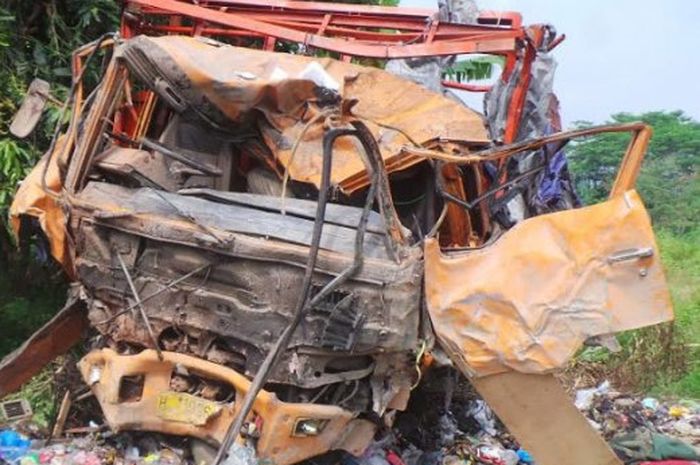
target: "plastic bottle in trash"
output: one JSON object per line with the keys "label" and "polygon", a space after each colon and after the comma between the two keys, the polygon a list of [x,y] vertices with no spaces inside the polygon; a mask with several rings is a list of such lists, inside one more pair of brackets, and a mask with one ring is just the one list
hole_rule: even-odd
{"label": "plastic bottle in trash", "polygon": [[517,450],[517,454],[520,459],[520,462],[527,464],[534,464],[534,460],[530,453],[525,450],[521,448]]}

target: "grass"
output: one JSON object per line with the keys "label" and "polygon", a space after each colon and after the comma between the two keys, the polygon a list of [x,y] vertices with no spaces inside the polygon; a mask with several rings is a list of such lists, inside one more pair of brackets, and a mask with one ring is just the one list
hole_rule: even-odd
{"label": "grass", "polygon": [[[32,269],[32,273],[22,273],[22,276],[33,277],[21,279],[17,276],[19,267],[9,270],[0,270],[2,274],[0,281],[0,359],[15,349],[48,320],[63,306],[66,296],[65,284],[59,279],[55,279],[55,270],[51,268]],[[23,398],[28,399],[34,413],[33,420],[34,424],[43,429],[47,428],[55,413],[56,405],[55,393],[54,364],[50,365],[22,387],[20,391],[10,395],[6,399]]]}
{"label": "grass", "polygon": [[[2,400],[7,400],[23,398],[27,400],[31,406],[33,414],[32,421],[35,425],[44,430],[48,430],[56,413],[57,405],[55,391],[56,389],[54,377],[54,364],[50,364],[40,373],[34,377],[20,389],[21,390],[8,396]],[[0,430],[2,426],[2,420],[0,417]]]}
{"label": "grass", "polygon": [[676,320],[676,327],[682,338],[687,349],[688,369],[685,375],[676,380],[660,379],[651,391],[657,395],[700,399],[700,229],[681,236],[662,231],[658,235],[663,263],[667,272],[667,277],[674,305]]}
{"label": "grass", "polygon": [[659,246],[674,307],[675,319],[672,323],[663,324],[623,333],[617,337],[622,347],[621,352],[613,354],[604,350],[593,351],[589,349],[582,352],[568,371],[573,378],[596,384],[607,378],[618,388],[627,391],[654,395],[665,398],[690,399],[700,400],[700,230],[681,235],[662,230],[657,232]]}

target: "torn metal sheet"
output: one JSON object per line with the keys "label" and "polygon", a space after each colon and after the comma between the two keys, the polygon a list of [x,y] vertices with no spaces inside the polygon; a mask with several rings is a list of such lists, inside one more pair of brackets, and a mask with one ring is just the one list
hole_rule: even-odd
{"label": "torn metal sheet", "polygon": [[[388,172],[404,169],[419,162],[422,158],[401,152],[401,147],[415,143],[423,144],[443,138],[488,144],[488,137],[481,116],[460,104],[380,69],[364,67],[330,59],[264,52],[176,36],[152,38],[141,36],[128,41],[120,52],[127,65],[160,95],[169,100],[178,111],[195,111],[217,124],[228,125],[232,122],[246,123],[251,121],[255,113],[262,113],[266,118],[256,122],[276,160],[295,180],[319,185],[320,179],[324,117],[312,121],[323,109],[309,106],[309,102],[322,102],[329,90],[322,85],[330,79],[338,83],[340,95],[347,102],[357,101],[350,112],[368,125],[378,143]],[[335,145],[335,156],[331,181],[347,194],[368,185],[368,178],[355,141],[340,138]],[[308,71],[311,66],[325,78],[314,81]],[[299,143],[293,156],[292,149],[298,139]]]}
{"label": "torn metal sheet", "polygon": [[[92,181],[71,203],[74,220],[80,224],[77,269],[90,301],[90,321],[112,346],[123,344],[155,348],[140,318],[123,309],[136,305],[114,253],[119,253],[133,279],[158,341],[165,350],[176,350],[236,368],[241,373],[252,376],[258,369],[264,356],[292,316],[294,299],[290,298],[298,288],[307,258],[314,202],[287,198],[287,215],[280,214],[280,199],[250,193],[220,192],[208,189],[189,189],[177,194],[142,188],[130,188]],[[288,351],[270,376],[270,381],[294,386],[321,395],[318,402],[327,402],[334,390],[344,390],[345,406],[357,412],[370,408],[373,385],[383,397],[374,405],[383,410],[393,397],[412,382],[410,360],[395,365],[378,363],[414,349],[418,339],[422,269],[420,249],[413,248],[401,263],[392,262],[386,255],[384,218],[372,211],[365,238],[365,260],[361,272],[309,310],[302,329],[294,334]],[[312,295],[349,265],[359,208],[331,203],[328,207]]]}
{"label": "torn metal sheet", "polygon": [[38,330],[18,348],[0,361],[0,399],[15,391],[41,371],[45,365],[66,352],[81,340],[83,333],[88,327],[88,321],[83,302],[73,297],[66,304],[53,318]]}
{"label": "torn metal sheet", "polygon": [[[51,254],[63,267],[70,277],[74,277],[73,261],[72,252],[66,232],[66,217],[57,198],[44,190],[44,185],[52,191],[59,192],[63,186],[62,177],[58,157],[52,157],[46,153],[22,182],[15,195],[9,211],[10,225],[18,238],[20,231],[21,216],[26,215],[37,218],[49,242]],[[56,145],[55,153],[60,153],[64,138],[59,138]],[[48,169],[46,164],[50,158]]]}
{"label": "torn metal sheet", "polygon": [[[271,212],[266,208],[246,205],[244,201],[237,205],[233,203],[227,205],[210,201],[193,196],[185,196],[162,192],[150,188],[138,189],[130,189],[111,184],[94,182],[89,184],[80,196],[81,202],[89,202],[92,207],[101,211],[98,215],[106,219],[110,217],[117,218],[121,216],[141,217],[143,221],[156,221],[164,224],[169,222],[174,230],[178,220],[199,225],[201,238],[199,242],[205,241],[215,243],[233,242],[233,238],[227,234],[234,232],[241,233],[256,237],[270,238],[289,243],[308,246],[312,231],[313,219]],[[324,230],[321,245],[323,249],[344,253],[351,253],[354,245],[354,226],[349,221],[344,225],[327,224]],[[384,232],[378,233],[370,231],[365,241],[364,252],[368,257],[388,260],[384,240]],[[329,208],[331,217],[334,210],[342,212],[346,209],[345,216],[349,219],[357,215],[355,209],[340,206],[336,208]],[[295,199],[293,205],[309,202]],[[373,214],[375,224],[379,222],[378,213]],[[265,198],[259,199],[258,203],[265,202]],[[250,194],[252,198],[261,197]]]}
{"label": "torn metal sheet", "polygon": [[554,213],[525,220],[506,232],[492,244],[477,250],[441,252],[436,239],[427,240],[425,244],[425,272],[427,305],[438,338],[465,371],[477,377],[513,370],[528,373],[544,373],[564,366],[588,337],[638,328],[671,320],[674,316],[658,251],[648,215],[636,191],[629,191],[603,203],[579,209]]}

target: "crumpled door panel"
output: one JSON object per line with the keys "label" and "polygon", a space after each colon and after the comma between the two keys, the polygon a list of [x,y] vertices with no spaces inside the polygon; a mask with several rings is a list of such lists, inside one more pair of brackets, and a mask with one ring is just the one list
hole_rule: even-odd
{"label": "crumpled door panel", "polygon": [[528,373],[542,373],[563,367],[588,337],[638,328],[671,320],[674,314],[649,217],[636,191],[630,190],[602,203],[579,209],[563,211],[527,219],[503,234],[496,242],[481,249],[462,252],[441,252],[438,241],[430,239],[425,242],[425,270],[427,306],[438,337],[464,371],[477,377],[513,370]]}

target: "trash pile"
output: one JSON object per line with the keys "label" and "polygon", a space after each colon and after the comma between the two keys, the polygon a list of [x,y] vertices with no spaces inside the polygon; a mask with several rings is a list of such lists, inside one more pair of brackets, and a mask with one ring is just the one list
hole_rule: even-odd
{"label": "trash pile", "polygon": [[592,424],[607,438],[611,437],[621,432],[633,432],[641,428],[645,428],[656,432],[680,437],[691,443],[700,444],[700,403],[693,401],[680,401],[676,403],[664,403],[652,397],[640,398],[627,395],[612,390],[607,381],[595,388],[580,390],[576,393],[576,406],[586,414]]}
{"label": "trash pile", "polygon": [[510,465],[534,463],[529,453],[521,448],[496,417],[489,407],[478,395],[467,381],[450,368],[444,367],[435,370],[413,393],[407,410],[398,414],[393,427],[386,437],[369,448],[358,461],[360,465],[461,465],[480,464]]}
{"label": "trash pile", "polygon": [[[532,457],[507,431],[488,406],[453,369],[442,368],[428,380],[424,380],[416,390],[406,411],[398,413],[391,428],[385,428],[361,457],[332,453],[324,457],[306,461],[311,465],[512,465],[535,463]],[[576,391],[575,403],[626,464],[652,464],[686,465],[700,462],[700,403],[689,401],[666,403],[650,397],[636,397],[614,391],[607,381],[597,387]],[[185,464],[204,465],[211,462],[215,449],[201,441],[156,434],[123,432],[116,434],[94,426],[89,434],[50,440],[28,438],[38,434],[25,427],[19,430],[9,429],[0,431],[0,462],[15,465],[176,465]],[[245,463],[256,463],[252,458]]]}
{"label": "trash pile", "polygon": [[636,397],[614,391],[607,381],[594,388],[579,390],[576,394],[575,404],[587,417],[591,423],[610,443],[618,455],[628,463],[644,460],[683,459],[699,461],[700,457],[697,447],[700,443],[700,403],[693,401],[680,401],[672,403],[665,403],[651,397]]}
{"label": "trash pile", "polygon": [[44,439],[31,439],[26,435],[14,430],[0,430],[0,463],[15,465],[177,465],[187,463],[198,463],[190,459],[192,455],[189,447],[185,447],[189,441],[181,438],[165,438],[160,435],[143,433],[142,434],[126,433],[113,434],[109,432],[48,441]]}
{"label": "trash pile", "polygon": [[[479,464],[512,465],[535,463],[531,456],[505,429],[485,402],[456,379],[457,384],[452,395],[449,391],[442,400],[430,396],[425,390],[416,394],[416,405],[409,405],[408,412],[400,413],[393,428],[384,439],[374,443],[360,459],[352,460],[350,464],[369,465],[475,465]],[[700,450],[696,448],[700,443],[700,403],[689,401],[665,403],[651,397],[643,398],[615,392],[606,381],[598,387],[576,391],[576,405],[586,416],[591,424],[604,436],[618,456],[627,464],[652,464],[686,465],[700,462]],[[437,384],[450,384],[449,380],[436,376]],[[441,405],[442,409],[423,409],[427,406]]]}

